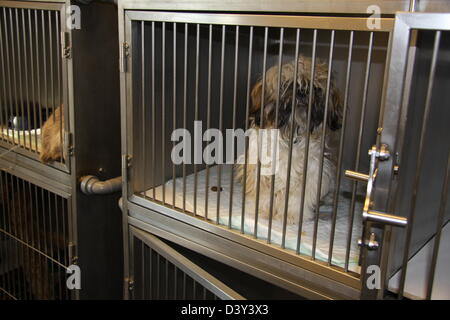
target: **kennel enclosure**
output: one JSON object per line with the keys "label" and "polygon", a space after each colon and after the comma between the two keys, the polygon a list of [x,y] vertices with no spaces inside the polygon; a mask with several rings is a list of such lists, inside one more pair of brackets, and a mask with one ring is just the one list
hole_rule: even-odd
{"label": "kennel enclosure", "polygon": [[[301,1],[293,3],[273,2],[235,4],[212,1],[208,2],[120,1],[119,6],[119,43],[121,58],[122,146],[124,188],[123,199],[125,251],[125,298],[132,294],[136,265],[129,240],[135,227],[168,240],[302,296],[310,298],[382,298],[386,289],[411,298],[431,298],[433,276],[427,283],[424,296],[404,291],[405,283],[411,283],[416,277],[405,272],[396,290],[392,276],[402,270],[414,269],[410,261],[430,239],[440,238],[448,213],[446,206],[448,143],[435,137],[445,135],[442,122],[449,117],[433,96],[449,101],[443,88],[448,78],[441,74],[441,82],[427,81],[435,76],[436,64],[447,62],[448,15],[429,12],[447,12],[444,2],[418,1],[375,2],[383,15],[377,28],[368,26],[367,7],[375,3],[332,3]],[[248,129],[250,93],[253,85],[272,67],[295,61],[300,56],[311,58],[311,74],[319,60],[326,62],[342,95],[343,121],[336,153],[336,178],[331,204],[318,203],[316,219],[288,226],[284,219],[259,216],[258,207],[246,200],[245,186],[234,181],[232,165],[173,164],[170,153],[176,142],[171,139],[172,130],[183,128],[193,133],[195,121],[200,121],[204,130],[214,128],[224,133],[226,129]],[[371,265],[379,266],[381,271],[381,289],[367,289],[367,268]],[[436,244],[434,258],[427,261],[425,273],[436,270],[437,261],[445,257]],[[438,160],[434,166],[428,162],[413,168],[425,154]],[[430,35],[440,34],[434,47],[429,43]],[[423,118],[423,109],[432,110],[433,116]],[[409,180],[423,170],[424,179]],[[415,209],[407,206],[412,196]],[[422,134],[435,143],[425,143]]]}
{"label": "kennel enclosure", "polygon": [[[121,240],[121,216],[117,206],[118,194],[98,195],[85,195],[80,188],[80,179],[87,175],[94,175],[103,180],[120,176],[119,93],[117,35],[114,28],[117,23],[117,7],[113,4],[95,2],[85,5],[76,1],[0,1],[0,165],[1,170],[0,251],[0,289],[2,298],[17,299],[75,299],[120,298],[121,292],[122,257]],[[52,120],[58,128],[55,132],[61,146],[61,158],[44,163],[40,160],[43,151],[42,126]],[[67,268],[75,263],[81,270],[81,290],[67,290]],[[63,112],[56,111],[61,105]]]}

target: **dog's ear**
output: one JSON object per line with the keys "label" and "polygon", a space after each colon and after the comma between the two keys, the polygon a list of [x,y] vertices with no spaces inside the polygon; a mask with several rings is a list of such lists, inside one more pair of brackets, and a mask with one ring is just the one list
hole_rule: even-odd
{"label": "dog's ear", "polygon": [[262,86],[262,82],[260,79],[253,87],[250,95],[251,99],[251,106],[250,111],[251,113],[255,113],[259,111],[261,107]]}
{"label": "dog's ear", "polygon": [[334,131],[339,130],[342,126],[342,105],[340,95],[338,90],[333,86],[331,92],[329,101],[328,112],[328,116],[327,123],[330,129]]}

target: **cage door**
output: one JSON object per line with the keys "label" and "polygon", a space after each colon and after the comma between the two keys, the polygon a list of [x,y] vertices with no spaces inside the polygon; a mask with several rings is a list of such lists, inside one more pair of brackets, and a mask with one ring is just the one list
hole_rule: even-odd
{"label": "cage door", "polygon": [[126,290],[126,298],[138,300],[173,300],[187,300],[243,300],[244,298],[235,291],[198,266],[155,236],[130,226],[130,273],[128,279],[128,290]]}
{"label": "cage door", "polygon": [[[447,70],[450,53],[450,14],[398,13],[396,17],[394,31],[391,37],[388,71],[383,95],[382,115],[376,143],[369,153],[371,163],[369,175],[347,171],[347,176],[368,183],[363,215],[365,227],[360,241],[362,270],[362,298],[382,298],[385,288],[401,297],[430,299],[436,293],[440,267],[445,256],[440,248],[440,239],[444,237],[444,228],[450,216],[446,203],[448,198],[449,158],[450,143],[447,138],[450,113],[444,106],[450,101],[448,90],[449,79]],[[421,266],[412,264],[412,258],[421,252],[426,243],[430,244],[429,254]],[[439,288],[440,293],[450,292],[448,283],[447,288]],[[417,279],[422,283],[416,286]]]}

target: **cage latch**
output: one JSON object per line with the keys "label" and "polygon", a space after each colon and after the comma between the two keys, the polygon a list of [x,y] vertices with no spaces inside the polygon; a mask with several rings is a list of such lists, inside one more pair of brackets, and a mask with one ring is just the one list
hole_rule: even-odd
{"label": "cage latch", "polygon": [[[378,170],[376,167],[378,161],[384,161],[390,158],[390,154],[387,145],[383,144],[378,149],[375,145],[369,150],[370,162],[369,173],[367,174],[349,170],[344,171],[346,177],[359,182],[366,182],[367,184],[366,192],[362,216],[364,222],[374,222],[377,223],[401,227],[406,226],[407,222],[406,218],[378,211],[372,210],[373,202],[371,199],[374,184]],[[375,250],[378,248],[378,244],[375,240],[375,234],[371,233],[369,240],[359,240],[358,243],[361,247],[366,247],[370,250]],[[365,232],[365,223],[364,223],[362,235],[364,236]]]}

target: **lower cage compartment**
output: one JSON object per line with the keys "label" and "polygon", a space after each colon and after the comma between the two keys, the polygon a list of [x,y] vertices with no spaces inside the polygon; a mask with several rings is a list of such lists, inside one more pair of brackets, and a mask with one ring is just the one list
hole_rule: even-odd
{"label": "lower cage compartment", "polygon": [[71,299],[71,293],[66,286],[67,268],[70,264],[70,224],[69,200],[59,195],[9,173],[0,172],[0,297],[6,299],[35,300],[66,300]]}
{"label": "lower cage compartment", "polygon": [[247,299],[303,299],[302,297],[234,268],[214,260],[189,249],[135,228],[131,226],[132,252],[130,259],[133,278],[132,299],[163,299],[167,300],[178,299],[188,300]]}

